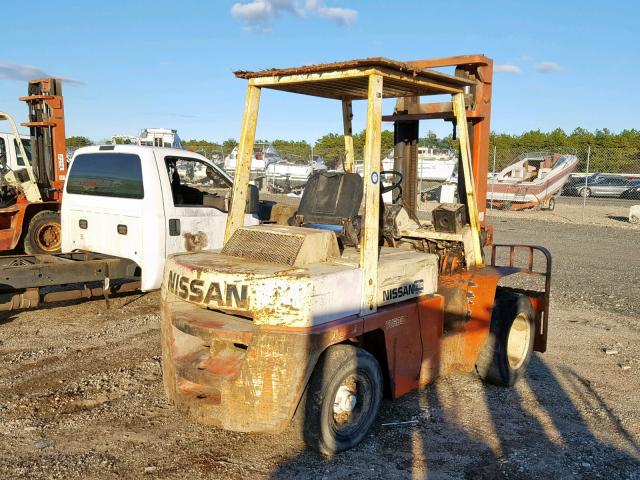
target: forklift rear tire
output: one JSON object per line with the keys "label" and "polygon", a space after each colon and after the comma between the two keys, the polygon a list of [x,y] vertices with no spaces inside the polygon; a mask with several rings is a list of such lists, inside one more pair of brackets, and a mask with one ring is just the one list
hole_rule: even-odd
{"label": "forklift rear tire", "polygon": [[307,445],[325,455],[331,455],[354,447],[367,435],[377,415],[382,400],[383,378],[379,365],[374,356],[362,349],[349,345],[340,344],[329,347],[322,355],[312,374],[305,397],[306,402],[303,421],[303,435]]}
{"label": "forklift rear tire", "polygon": [[531,302],[527,296],[499,289],[496,293],[495,301],[491,319],[489,336],[481,353],[476,363],[476,371],[483,380],[496,385],[505,386],[513,386],[518,379],[523,376],[532,356],[535,333],[535,318]]}
{"label": "forklift rear tire", "polygon": [[29,223],[28,230],[24,236],[23,245],[24,252],[31,255],[38,254],[46,254],[59,253],[61,250],[61,223],[59,213],[51,210],[45,210],[39,212],[34,215]]}

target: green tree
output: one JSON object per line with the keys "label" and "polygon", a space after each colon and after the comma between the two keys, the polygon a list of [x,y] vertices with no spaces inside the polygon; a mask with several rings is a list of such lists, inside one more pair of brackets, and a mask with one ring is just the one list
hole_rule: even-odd
{"label": "green tree", "polygon": [[222,144],[222,149],[225,155],[228,155],[237,145],[238,147],[238,142],[234,139],[233,138],[229,138],[229,139],[223,141]]}
{"label": "green tree", "polygon": [[[314,149],[314,155],[320,156],[324,158],[329,168],[334,168],[339,165],[344,157],[344,136],[336,133],[329,133],[321,137],[315,142]],[[356,159],[358,156],[356,152]],[[355,143],[355,137],[354,139],[354,145]]]}
{"label": "green tree", "polygon": [[278,151],[283,158],[295,163],[307,163],[311,156],[311,145],[307,142],[303,140],[287,140],[277,139],[272,142],[273,147]]}
{"label": "green tree", "polygon": [[93,145],[92,141],[86,137],[82,136],[73,136],[66,139],[66,144],[68,148],[78,148],[86,146]]}

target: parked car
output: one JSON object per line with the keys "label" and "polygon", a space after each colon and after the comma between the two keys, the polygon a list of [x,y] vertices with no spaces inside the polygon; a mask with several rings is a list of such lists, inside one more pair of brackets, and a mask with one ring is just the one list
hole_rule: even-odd
{"label": "parked car", "polygon": [[625,199],[640,199],[640,181],[636,181],[634,186],[631,187],[624,191],[620,196],[620,198]]}
{"label": "parked car", "polygon": [[567,181],[563,187],[561,195],[566,196],[578,196],[580,187],[594,183],[596,179],[602,175],[601,173],[594,173],[589,175],[582,175],[572,174]]}
{"label": "parked car", "polygon": [[585,186],[577,186],[579,196],[588,197],[592,196],[597,197],[620,197],[621,194],[634,185],[633,182],[619,175],[600,175],[591,183],[589,183]]}

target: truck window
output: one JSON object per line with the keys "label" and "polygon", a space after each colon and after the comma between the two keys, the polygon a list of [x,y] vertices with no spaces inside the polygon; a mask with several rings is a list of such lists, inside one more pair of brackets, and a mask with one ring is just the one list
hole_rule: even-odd
{"label": "truck window", "polygon": [[89,153],[76,156],[72,164],[68,176],[67,193],[87,195],[139,199],[144,197],[143,181],[140,157],[134,154],[116,153]]}
{"label": "truck window", "polygon": [[6,147],[5,139],[0,137],[0,165],[7,165],[8,161]]}
{"label": "truck window", "polygon": [[[25,162],[23,157],[20,151],[19,146],[17,139],[14,139],[15,148],[17,160],[17,165],[24,166]],[[24,149],[29,161],[31,161],[31,145],[29,139],[21,139]]]}
{"label": "truck window", "polygon": [[230,181],[210,165],[193,158],[166,157],[165,161],[171,185],[173,200],[175,206],[211,207],[227,212],[227,204],[231,185]]}

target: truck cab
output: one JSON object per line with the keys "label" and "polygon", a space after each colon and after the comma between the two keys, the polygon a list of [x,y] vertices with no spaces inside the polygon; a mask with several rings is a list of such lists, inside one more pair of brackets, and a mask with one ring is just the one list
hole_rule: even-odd
{"label": "truck cab", "polygon": [[[25,162],[18,145],[18,140],[15,134],[11,133],[4,133],[0,132],[0,164],[7,167],[12,170],[25,167]],[[28,157],[30,154],[30,140],[29,136],[21,136],[21,140]]]}
{"label": "truck cab", "polygon": [[[141,290],[146,291],[160,288],[165,259],[170,254],[218,248],[222,246],[233,179],[202,155],[180,149],[147,147],[132,145],[85,146],[76,151],[71,161],[65,185],[64,200],[61,211],[63,253],[79,250],[132,259],[141,270]],[[252,188],[244,219],[245,224],[254,225],[259,224],[257,190]]]}

